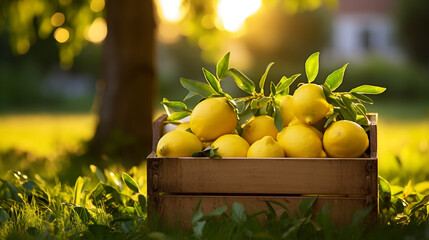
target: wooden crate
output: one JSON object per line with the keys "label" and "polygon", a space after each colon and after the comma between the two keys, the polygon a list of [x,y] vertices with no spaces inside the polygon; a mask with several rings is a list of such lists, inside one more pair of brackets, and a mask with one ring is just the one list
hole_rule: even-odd
{"label": "wooden crate", "polygon": [[[156,145],[162,134],[164,115],[156,120],[153,125],[153,152],[147,157],[148,191],[149,216],[155,211],[166,221],[173,224],[179,223],[183,226],[190,226],[190,220],[195,206],[200,198],[202,198],[200,209],[205,215],[225,204],[230,208],[233,202],[241,202],[248,213],[258,210],[267,210],[264,200],[276,200],[287,206],[290,212],[296,211],[299,201],[304,198],[312,196],[318,196],[312,210],[320,210],[326,202],[332,218],[337,227],[351,223],[353,211],[369,206],[374,206],[368,220],[372,225],[376,224],[378,211],[378,167],[377,144],[377,114],[370,114],[371,125],[369,134],[370,144],[368,152],[369,157],[361,158],[235,158],[212,159],[201,157],[180,157],[164,158],[156,156]],[[272,205],[279,213],[283,210],[276,205]]]}

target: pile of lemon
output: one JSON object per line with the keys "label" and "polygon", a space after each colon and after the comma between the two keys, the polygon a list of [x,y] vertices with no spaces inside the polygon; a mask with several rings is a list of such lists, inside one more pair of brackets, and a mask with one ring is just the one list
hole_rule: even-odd
{"label": "pile of lemon", "polygon": [[217,154],[223,157],[251,157],[258,158],[301,157],[305,158],[334,157],[342,158],[361,157],[367,149],[369,144],[368,136],[363,128],[357,123],[346,120],[341,120],[334,122],[327,129],[323,129],[328,115],[333,112],[333,106],[326,101],[322,86],[315,84],[310,83],[301,85],[292,95],[282,96],[280,108],[283,124],[283,128],[279,133],[272,117],[267,115],[261,115],[252,117],[244,124],[242,133],[239,135],[236,130],[238,115],[226,98],[208,98],[198,103],[193,110],[189,121],[178,125],[176,129],[165,134],[159,141],[157,147],[157,156],[162,157],[184,157],[191,156],[196,152],[200,152],[208,146],[217,150]]}

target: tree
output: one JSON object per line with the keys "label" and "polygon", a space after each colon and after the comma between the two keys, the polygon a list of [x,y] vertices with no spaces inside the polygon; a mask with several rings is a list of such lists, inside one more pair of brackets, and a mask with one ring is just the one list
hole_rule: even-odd
{"label": "tree", "polygon": [[143,156],[150,151],[152,136],[151,126],[152,118],[153,94],[155,90],[155,74],[154,57],[155,53],[154,40],[155,25],[152,1],[131,0],[123,1],[116,1],[112,0],[106,2],[106,20],[109,32],[104,43],[103,72],[104,87],[101,99],[101,104],[99,112],[99,121],[92,144],[93,148],[96,152],[105,152],[119,154],[124,157],[130,157]]}
{"label": "tree", "polygon": [[[95,22],[102,23],[105,15],[107,26],[107,37],[104,42],[102,84],[99,113],[99,120],[95,135],[90,145],[92,153],[104,153],[117,155],[130,160],[131,164],[139,162],[150,150],[152,138],[151,133],[152,111],[155,82],[155,69],[154,62],[155,50],[154,37],[155,25],[153,0],[129,0],[125,1],[109,0],[74,1],[70,0],[2,0],[0,4],[0,28],[5,28],[9,31],[11,47],[16,54],[25,54],[33,43],[38,39],[44,39],[54,36],[56,40],[61,64],[67,68],[71,66],[74,57],[79,54],[87,43],[88,37],[88,31]],[[214,27],[208,30],[200,26],[202,19],[206,13],[212,14],[216,11],[211,1],[189,1],[191,17],[184,18],[183,22],[193,24],[196,30],[189,38],[196,39],[208,34],[216,35],[219,30]],[[283,1],[271,1],[271,4],[283,4],[288,11],[313,10],[320,6],[324,1],[297,0]],[[329,5],[336,0],[325,0]]]}
{"label": "tree", "polygon": [[415,61],[426,66],[429,66],[429,45],[427,44],[429,41],[429,34],[428,34],[425,26],[429,26],[429,1],[425,0],[399,0],[397,6],[397,12],[398,28],[401,42],[404,46],[409,56]]}

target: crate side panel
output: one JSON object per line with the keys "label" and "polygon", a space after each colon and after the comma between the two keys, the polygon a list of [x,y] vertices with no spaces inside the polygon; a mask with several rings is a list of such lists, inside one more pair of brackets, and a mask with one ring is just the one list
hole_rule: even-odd
{"label": "crate side panel", "polygon": [[190,158],[160,158],[159,177],[159,192],[176,193],[221,193],[244,194],[323,194],[346,195],[367,195],[370,191],[367,184],[370,169],[366,166],[377,161],[368,159],[353,160],[347,159],[252,159],[247,158],[243,159],[232,158],[226,159]]}
{"label": "crate side panel", "polygon": [[[199,209],[206,215],[217,208],[227,204],[229,212],[233,203],[236,202],[243,204],[247,213],[250,213],[261,210],[267,210],[267,206],[264,200],[272,200],[281,203],[287,207],[291,216],[298,211],[298,203],[305,197],[289,197],[267,196],[217,196],[163,195],[160,199],[158,210],[162,218],[168,223],[174,225],[179,225],[183,227],[190,227],[193,210],[201,197],[202,199],[201,204]],[[351,223],[353,212],[364,207],[365,201],[363,198],[345,198],[319,197],[316,201],[313,207],[313,214],[321,210],[325,204],[327,204],[329,213],[332,220],[336,226],[343,226]],[[285,210],[277,204],[271,204],[276,212],[278,217]],[[259,220],[263,220],[262,215]]]}

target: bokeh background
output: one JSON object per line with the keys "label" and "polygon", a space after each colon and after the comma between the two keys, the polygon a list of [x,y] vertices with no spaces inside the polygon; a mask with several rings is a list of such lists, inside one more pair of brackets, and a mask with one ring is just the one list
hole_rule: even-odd
{"label": "bokeh background", "polygon": [[[140,105],[151,105],[144,114],[153,119],[164,112],[160,103],[163,97],[173,100],[182,100],[188,92],[180,86],[179,77],[203,80],[202,66],[214,72],[216,62],[227,52],[231,52],[231,66],[239,69],[255,81],[262,75],[268,63],[275,62],[267,80],[277,82],[281,77],[304,72],[304,61],[312,52],[320,51],[320,71],[315,83],[322,83],[331,72],[350,62],[340,91],[347,91],[362,84],[368,84],[386,87],[386,92],[373,98],[376,103],[367,110],[379,113],[379,143],[380,175],[397,184],[405,184],[409,181],[418,182],[429,180],[429,36],[427,29],[429,25],[429,2],[425,0],[243,0],[153,0],[153,8],[136,7],[127,11],[142,15],[154,13],[154,46],[149,46],[143,42],[133,48],[141,55],[154,53],[153,59],[155,76],[139,94],[154,100],[145,102],[128,102],[129,110],[137,112]],[[102,0],[73,1],[20,0],[0,2],[0,174],[14,168],[35,173],[47,167],[52,171],[42,171],[45,177],[55,177],[67,171],[74,162],[88,163],[93,160],[121,162],[122,155],[114,155],[115,149],[127,147],[126,136],[119,135],[93,157],[85,157],[99,122],[101,94],[105,88],[105,61],[108,49],[104,43],[109,34],[121,34],[120,30],[110,31],[106,13],[109,3]],[[222,84],[234,97],[242,94],[230,78]],[[133,165],[143,164],[146,152],[132,160]],[[135,23],[136,38],[145,40],[145,35],[138,34],[140,24]],[[141,123],[141,128],[150,131],[150,124]],[[306,81],[301,76],[292,87],[292,92],[297,83]],[[190,107],[196,102],[189,101]]]}

